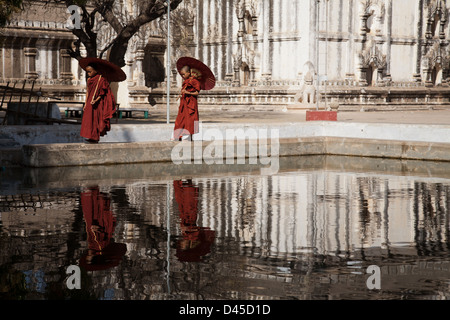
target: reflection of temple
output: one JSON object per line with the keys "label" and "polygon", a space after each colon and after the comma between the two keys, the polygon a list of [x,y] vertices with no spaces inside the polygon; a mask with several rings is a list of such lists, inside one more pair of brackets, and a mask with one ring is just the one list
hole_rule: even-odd
{"label": "reflection of temple", "polygon": [[[328,172],[318,172],[302,176],[296,174],[277,177],[260,177],[252,179],[237,179],[236,183],[225,183],[204,188],[205,194],[201,195],[203,211],[201,224],[216,230],[219,238],[233,237],[243,242],[252,244],[251,249],[259,251],[253,253],[268,257],[283,257],[288,254],[306,252],[325,255],[344,254],[354,254],[354,250],[376,247],[387,249],[400,245],[416,245],[417,238],[426,242],[447,241],[448,226],[432,220],[437,219],[441,221],[448,214],[445,201],[449,195],[447,190],[435,185],[416,183],[393,179],[385,180],[378,177],[357,176]],[[220,203],[223,194],[234,195],[227,203]]]}
{"label": "reflection of temple", "polygon": [[[339,105],[343,110],[358,108],[362,105],[369,105],[374,108],[426,108],[436,104],[448,104],[448,82],[450,74],[449,47],[449,2],[444,0],[353,0],[349,1],[231,0],[222,1],[208,0],[185,0],[173,13],[173,54],[171,60],[173,80],[177,80],[175,62],[180,55],[192,55],[210,65],[218,80],[215,90],[203,94],[200,99],[200,105],[221,108],[236,107],[271,109],[282,107],[310,107],[315,105],[317,97],[329,107]],[[62,5],[51,5],[44,12],[36,6],[40,1],[31,1],[34,7],[21,15],[2,32],[0,82],[20,78],[36,79],[50,90],[69,96],[79,98],[84,89],[83,76],[64,51],[75,38],[63,27],[68,15]],[[126,58],[125,70],[129,80],[119,86],[119,101],[122,106],[141,105],[163,108],[165,104],[166,46],[165,24],[155,21],[132,39]],[[117,12],[122,12],[122,16],[134,16],[138,11],[137,4],[129,0],[118,2]],[[99,48],[108,40],[109,29],[100,23]]]}
{"label": "reflection of temple", "polygon": [[[448,240],[450,187],[446,184],[440,184],[432,181],[392,176],[375,176],[318,171],[269,177],[255,177],[212,179],[195,179],[194,184],[199,187],[197,224],[216,231],[215,241],[208,260],[214,267],[216,277],[210,274],[211,264],[181,264],[173,259],[171,263],[171,282],[183,297],[196,298],[195,292],[208,289],[212,297],[222,293],[224,298],[242,298],[269,297],[278,292],[281,296],[287,292],[302,299],[308,299],[321,292],[317,282],[331,286],[331,292],[337,297],[356,286],[365,287],[364,266],[380,263],[380,259],[404,257],[406,262],[397,266],[382,267],[382,275],[388,279],[398,276],[406,282],[422,277],[446,278],[450,268],[450,261],[427,262],[426,258],[447,253],[446,244]],[[167,228],[167,213],[171,214],[170,234],[177,235],[182,231],[178,223],[178,210],[172,183],[149,185],[138,183],[127,188],[127,195],[131,206],[139,207],[144,220],[157,222],[163,228]],[[135,224],[136,231],[134,236],[127,232],[129,244],[134,243],[132,256],[135,264],[150,272],[155,258],[166,259],[165,243],[146,245],[147,251],[143,251],[139,240],[142,227]],[[322,268],[336,269],[335,275],[315,273]],[[244,289],[238,292],[233,291],[236,283],[242,288],[260,287],[264,290]],[[149,281],[157,276],[156,269],[153,276],[149,273],[144,276]],[[148,284],[142,286],[141,290],[158,289]],[[173,206],[164,208],[168,195]],[[164,297],[164,292],[159,291],[155,296]],[[171,257],[176,254],[174,243]],[[248,266],[241,270],[241,264]]]}
{"label": "reflection of temple", "polygon": [[[103,186],[102,190],[110,195],[113,210],[118,219],[113,237],[127,245],[127,252],[121,263],[111,271],[102,271],[91,275],[92,289],[102,298],[127,299],[167,299],[167,285],[182,298],[262,299],[279,296],[305,299],[342,297],[358,288],[365,294],[365,268],[372,264],[380,264],[386,292],[423,283],[417,279],[447,280],[450,269],[450,262],[448,258],[450,185],[447,180],[425,178],[346,173],[329,171],[302,171],[274,176],[259,176],[216,178],[199,178],[193,180],[198,192],[196,224],[215,231],[215,240],[208,254],[208,262],[182,263],[176,257],[176,236],[182,234],[179,213],[172,181],[156,183],[139,182],[126,184],[126,187]],[[46,284],[60,281],[61,273],[55,264],[62,266],[69,265],[86,247],[82,236],[84,232],[80,204],[76,198],[66,202],[52,195],[41,195],[40,200],[45,206],[34,211],[30,201],[26,211],[20,207],[28,197],[2,195],[0,199],[1,206],[1,232],[11,238],[11,242],[1,240],[0,263],[18,269],[44,271]],[[448,286],[439,289],[443,297],[450,297]],[[46,253],[33,260],[34,248]],[[173,237],[168,247],[168,230]],[[414,286],[411,291],[423,289]]]}

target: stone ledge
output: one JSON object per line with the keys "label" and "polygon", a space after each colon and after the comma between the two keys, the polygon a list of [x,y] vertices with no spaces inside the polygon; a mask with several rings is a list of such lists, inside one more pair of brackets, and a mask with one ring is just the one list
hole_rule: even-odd
{"label": "stone ledge", "polygon": [[[0,190],[0,194],[16,194],[18,185],[17,181],[18,177],[23,182],[37,191],[50,188],[71,188],[96,184],[107,185],[113,184],[118,185],[134,182],[147,181],[172,182],[172,180],[205,177],[228,177],[232,176],[239,177],[245,175],[260,175],[263,165],[241,164],[229,165],[225,164],[212,166],[205,163],[198,165],[174,165],[170,162],[161,162],[159,163],[125,164],[110,166],[83,166],[36,168],[10,168],[2,172],[1,176],[3,185],[8,186]],[[415,180],[431,179],[450,179],[450,162],[443,162],[410,160],[384,159],[369,157],[341,156],[304,156],[300,157],[280,157],[279,162],[280,173],[291,172],[309,172],[313,171],[326,172],[348,172],[365,177],[372,176],[388,175],[408,177]]]}
{"label": "stone ledge", "polygon": [[393,159],[412,160],[441,161],[450,161],[450,143],[422,142],[407,141],[385,140],[357,139],[351,138],[325,137],[326,155],[352,156],[363,157],[389,158]]}
{"label": "stone ledge", "polygon": [[[433,142],[450,143],[450,126],[446,125],[420,124],[367,123],[331,121],[293,122],[280,122],[267,123],[202,123],[203,137],[210,130],[219,131],[224,138],[228,129],[249,131],[253,130],[257,134],[259,130],[265,130],[269,133],[273,130],[278,130],[280,138],[296,137],[300,138],[313,137],[341,137],[365,139]],[[53,126],[43,125],[33,126],[0,126],[0,135],[14,140],[20,145],[72,143],[81,143],[85,140],[79,135],[79,125],[57,125]],[[158,142],[169,141],[173,132],[173,124],[154,124],[150,125],[132,124],[114,124],[107,136],[102,137],[101,144],[106,143]]]}
{"label": "stone ledge", "polygon": [[[176,146],[181,156],[177,159],[186,164],[200,164],[206,161],[212,164],[220,163],[220,158],[224,164],[228,160],[224,141],[197,141],[193,142],[151,142],[129,143],[75,144],[23,145],[24,165],[30,167],[54,167],[127,164],[145,163],[172,162],[172,151]],[[266,158],[297,156],[328,155],[385,158],[407,160],[418,160],[450,162],[450,143],[445,143],[363,139],[355,138],[327,137],[308,137],[304,138],[281,138],[277,140],[268,140]],[[260,146],[254,141],[243,140],[235,143],[235,150],[232,155],[233,159],[237,159],[237,146],[245,147],[245,154],[243,158],[248,159],[265,158],[250,153],[250,147]],[[222,150],[222,156],[217,158],[213,151]]]}

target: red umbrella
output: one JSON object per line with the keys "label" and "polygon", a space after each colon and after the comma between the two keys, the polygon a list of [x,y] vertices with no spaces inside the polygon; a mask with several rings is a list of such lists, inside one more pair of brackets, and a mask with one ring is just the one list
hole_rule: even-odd
{"label": "red umbrella", "polygon": [[207,66],[202,62],[194,58],[190,57],[181,57],[177,62],[177,68],[179,73],[183,67],[187,65],[191,68],[191,73],[198,79],[201,84],[201,90],[210,90],[214,88],[216,80],[214,75],[208,66]]}
{"label": "red umbrella", "polygon": [[91,63],[95,65],[95,70],[100,74],[106,78],[110,82],[121,82],[127,79],[126,75],[121,68],[114,64],[106,60],[101,59],[92,57],[87,57],[79,60],[79,66],[85,71],[87,66]]}

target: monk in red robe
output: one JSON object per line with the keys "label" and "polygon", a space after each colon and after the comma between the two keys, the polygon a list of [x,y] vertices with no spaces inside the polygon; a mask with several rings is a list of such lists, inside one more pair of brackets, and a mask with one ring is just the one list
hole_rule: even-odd
{"label": "monk in red robe", "polygon": [[197,101],[201,86],[200,82],[191,74],[191,70],[189,66],[185,66],[181,69],[180,73],[184,81],[183,82],[180,98],[180,103],[177,117],[175,122],[174,135],[172,140],[178,141],[182,139],[183,136],[188,136],[191,140],[192,135],[199,132],[198,123],[199,119],[198,106],[198,101]]}
{"label": "monk in red robe", "polygon": [[80,135],[86,139],[90,143],[98,143],[101,136],[104,136],[111,129],[110,120],[112,118],[116,108],[115,98],[112,92],[108,81],[95,70],[95,65],[91,64],[86,67],[86,71],[88,75],[86,101],[83,110],[83,115]]}

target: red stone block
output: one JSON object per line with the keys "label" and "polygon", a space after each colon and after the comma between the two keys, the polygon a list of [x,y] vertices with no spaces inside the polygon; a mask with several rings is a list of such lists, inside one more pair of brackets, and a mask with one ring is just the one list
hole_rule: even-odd
{"label": "red stone block", "polygon": [[306,121],[337,121],[337,111],[317,111],[307,110],[306,113]]}

